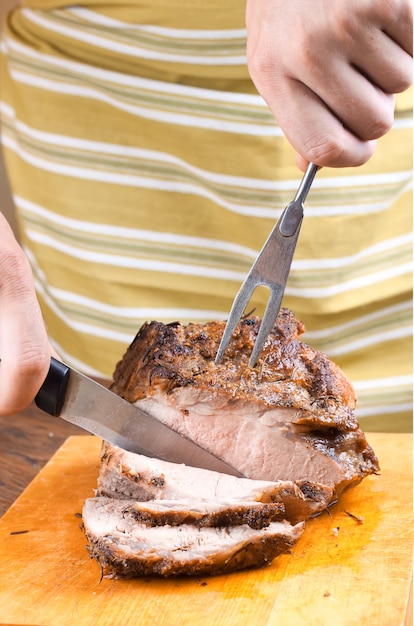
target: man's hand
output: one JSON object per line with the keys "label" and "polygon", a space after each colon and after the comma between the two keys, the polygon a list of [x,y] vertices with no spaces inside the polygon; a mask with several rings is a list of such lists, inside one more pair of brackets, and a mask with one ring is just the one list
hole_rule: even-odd
{"label": "man's hand", "polygon": [[360,165],[368,160],[375,150],[376,140],[392,127],[394,112],[394,95],[407,89],[412,83],[412,0],[277,0],[247,0],[246,20],[248,33],[247,55],[250,74],[258,90],[266,101],[287,138],[298,154],[297,163],[303,170],[308,162],[313,162],[321,166],[340,167]]}
{"label": "man's hand", "polygon": [[0,414],[4,415],[18,412],[30,404],[43,382],[49,369],[52,350],[50,346],[37,299],[35,294],[31,270],[28,262],[22,250],[18,244],[6,219],[0,213]]}

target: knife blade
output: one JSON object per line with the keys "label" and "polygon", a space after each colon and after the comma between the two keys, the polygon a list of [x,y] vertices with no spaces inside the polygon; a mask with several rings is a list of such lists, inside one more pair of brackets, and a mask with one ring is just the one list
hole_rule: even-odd
{"label": "knife blade", "polygon": [[35,399],[37,407],[54,417],[60,417],[117,446],[129,451],[175,463],[183,463],[190,466],[211,470],[236,476],[243,477],[240,472],[189,439],[181,435],[158,420],[78,371],[52,357],[48,374]]}

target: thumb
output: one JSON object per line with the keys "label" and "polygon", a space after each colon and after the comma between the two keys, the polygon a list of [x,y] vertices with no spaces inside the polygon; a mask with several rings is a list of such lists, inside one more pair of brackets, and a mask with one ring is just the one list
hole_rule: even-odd
{"label": "thumb", "polygon": [[50,364],[51,350],[39,305],[35,293],[32,273],[27,259],[17,242],[6,219],[0,213],[0,386],[0,414],[4,415],[18,412],[30,404],[45,378]]}

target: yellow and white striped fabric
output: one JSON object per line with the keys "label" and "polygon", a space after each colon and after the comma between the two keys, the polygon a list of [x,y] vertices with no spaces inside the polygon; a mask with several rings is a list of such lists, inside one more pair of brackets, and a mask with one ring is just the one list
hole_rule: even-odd
{"label": "yellow and white striped fabric", "polygon": [[[251,83],[245,63],[244,1],[160,0],[114,2],[90,1],[75,5],[56,0],[28,0],[5,21],[1,45],[1,100],[2,144],[18,213],[23,246],[32,264],[37,290],[53,345],[65,360],[91,375],[108,376],[142,323],[147,320],[187,322],[226,318],[235,293],[284,206],[293,198],[301,176],[294,164],[294,154],[268,108]],[[409,92],[398,98],[394,128],[380,142],[376,155],[363,168],[319,171],[307,201],[304,221],[283,304],[290,307],[308,328],[304,340],[333,358],[352,380],[358,395],[358,417],[364,429],[407,430],[411,427],[411,239],[412,123],[411,100]],[[253,304],[261,314],[268,293],[259,290]]]}

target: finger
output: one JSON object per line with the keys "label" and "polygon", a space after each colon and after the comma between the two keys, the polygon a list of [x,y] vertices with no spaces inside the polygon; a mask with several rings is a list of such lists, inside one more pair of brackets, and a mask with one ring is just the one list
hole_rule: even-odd
{"label": "finger", "polygon": [[356,68],[367,78],[384,92],[388,94],[396,94],[404,91],[412,84],[412,59],[409,53],[407,52],[383,31],[378,30],[373,33],[371,37],[366,37],[363,49],[355,46],[350,56],[351,61]]}
{"label": "finger", "polygon": [[401,47],[408,55],[413,56],[413,7],[412,2],[400,2],[398,6],[397,10],[392,6],[389,7],[389,13],[384,20],[382,27],[383,31]]}
{"label": "finger", "polygon": [[[319,99],[320,104],[333,114],[343,126],[360,140],[367,141],[377,139],[385,134],[392,127],[394,116],[394,96],[383,92],[378,86],[374,84],[342,55],[338,55],[323,61],[318,57],[312,57],[313,51],[304,56],[308,58],[308,62],[299,63],[295,70],[295,74],[290,77],[292,81],[297,81],[297,86],[289,86],[291,98],[306,97],[303,109],[309,105],[310,99]],[[303,83],[301,88],[298,83]],[[275,92],[274,98],[278,97]]]}
{"label": "finger", "polygon": [[51,351],[39,306],[34,289],[30,267],[25,256],[15,240],[10,228],[3,216],[0,216],[0,231],[2,235],[2,243],[0,251],[0,414],[10,414],[22,410],[32,401],[45,378],[50,364]]}
{"label": "finger", "polygon": [[361,140],[345,127],[325,104],[308,87],[294,80],[287,80],[284,84],[284,90],[278,89],[277,98],[272,96],[272,92],[268,93],[266,98],[269,106],[291,145],[307,162],[312,162],[320,166],[339,167],[358,166],[368,161],[375,151],[375,141],[369,141]]}
{"label": "finger", "polygon": [[[303,157],[298,153],[296,153],[295,156],[295,162],[297,166],[302,172],[306,172],[306,170],[309,164],[309,161]],[[318,167],[318,171],[323,168]]]}
{"label": "finger", "polygon": [[364,141],[375,140],[385,135],[393,125],[395,99],[392,94],[385,93],[351,65],[345,65],[341,70],[341,76],[334,76],[329,82],[329,88],[327,82],[319,84],[317,94],[338,120],[342,124],[356,137]]}
{"label": "finger", "polygon": [[298,168],[303,172],[305,172],[307,168],[309,162],[303,157],[298,153],[296,153],[295,157],[295,161]]}

